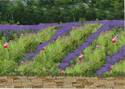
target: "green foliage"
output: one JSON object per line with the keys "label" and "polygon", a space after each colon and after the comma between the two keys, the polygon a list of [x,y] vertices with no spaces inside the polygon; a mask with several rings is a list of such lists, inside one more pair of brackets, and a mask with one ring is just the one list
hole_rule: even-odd
{"label": "green foliage", "polygon": [[15,62],[12,60],[6,60],[2,59],[4,60],[0,60],[0,75],[4,76],[7,75],[15,75],[15,69],[17,66],[16,62]]}
{"label": "green foliage", "polygon": [[107,19],[123,19],[124,17],[124,0],[86,0],[0,0],[0,23],[4,24],[7,23],[14,24],[12,23],[23,24],[35,24],[43,22],[65,22],[74,21],[93,20],[100,19],[98,20]]}

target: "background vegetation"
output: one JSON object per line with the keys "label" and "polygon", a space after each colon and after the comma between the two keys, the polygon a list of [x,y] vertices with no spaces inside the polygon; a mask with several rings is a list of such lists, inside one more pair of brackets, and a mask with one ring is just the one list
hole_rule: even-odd
{"label": "background vegetation", "polygon": [[49,22],[61,22],[78,21],[87,20],[91,20],[100,19],[98,20],[107,19],[123,19],[124,17],[124,0],[0,0],[0,23],[9,23],[28,24],[33,24]]}

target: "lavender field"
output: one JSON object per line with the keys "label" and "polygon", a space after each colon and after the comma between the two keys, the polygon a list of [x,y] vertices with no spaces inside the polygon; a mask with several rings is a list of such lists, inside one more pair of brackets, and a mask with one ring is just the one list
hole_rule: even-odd
{"label": "lavender field", "polygon": [[94,21],[74,22],[70,22],[58,24],[59,23],[54,23],[31,25],[0,25],[0,75],[16,75],[37,76],[58,76],[62,75],[69,76],[104,76],[106,77],[111,76],[125,76],[125,39],[124,20],[101,20],[99,21]]}

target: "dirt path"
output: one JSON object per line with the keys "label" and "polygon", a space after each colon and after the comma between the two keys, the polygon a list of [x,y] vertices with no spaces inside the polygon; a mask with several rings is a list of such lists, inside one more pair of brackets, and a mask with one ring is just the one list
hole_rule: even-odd
{"label": "dirt path", "polygon": [[113,78],[99,79],[95,77],[90,78],[86,77],[60,77],[62,76],[58,77],[27,77],[23,76],[25,77],[18,76],[12,77],[12,76],[10,77],[0,77],[0,88],[28,88],[80,88],[95,89],[99,88],[104,89],[102,88],[107,89],[107,88],[110,89],[125,89],[125,78]]}

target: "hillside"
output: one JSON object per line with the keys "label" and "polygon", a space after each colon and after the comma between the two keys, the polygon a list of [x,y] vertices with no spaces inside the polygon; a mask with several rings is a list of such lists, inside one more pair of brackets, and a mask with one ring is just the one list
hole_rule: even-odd
{"label": "hillside", "polygon": [[72,22],[59,24],[55,23],[50,24],[26,25],[0,25],[0,66],[0,75],[9,75],[42,76],[57,76],[61,75],[70,76],[105,76],[105,77],[110,76],[125,76],[125,72],[124,68],[125,64],[125,38],[124,21],[122,20],[104,20],[100,21],[94,21],[76,22]]}

